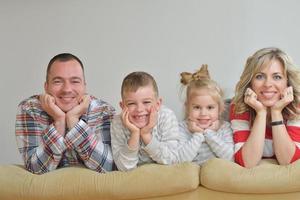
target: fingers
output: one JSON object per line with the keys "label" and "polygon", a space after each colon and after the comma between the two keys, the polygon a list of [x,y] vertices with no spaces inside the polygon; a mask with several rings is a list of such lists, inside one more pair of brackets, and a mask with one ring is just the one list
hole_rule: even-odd
{"label": "fingers", "polygon": [[286,97],[290,99],[292,96],[293,98],[293,89],[290,85],[289,87],[287,87],[283,93],[283,97]]}
{"label": "fingers", "polygon": [[257,96],[256,94],[251,88],[247,88],[244,95],[245,96],[245,100],[246,98],[247,100],[251,98],[255,98],[256,100]]}

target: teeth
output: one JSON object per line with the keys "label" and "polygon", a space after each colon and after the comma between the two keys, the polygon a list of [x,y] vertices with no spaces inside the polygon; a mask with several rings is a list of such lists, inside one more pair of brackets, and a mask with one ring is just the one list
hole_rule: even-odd
{"label": "teeth", "polygon": [[274,92],[262,92],[262,94],[265,98],[269,99],[273,97],[275,94]]}

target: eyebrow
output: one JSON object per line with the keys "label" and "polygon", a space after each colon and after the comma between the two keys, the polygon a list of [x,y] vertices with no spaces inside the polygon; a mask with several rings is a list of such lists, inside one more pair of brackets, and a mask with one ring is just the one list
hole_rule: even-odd
{"label": "eyebrow", "polygon": [[[53,77],[52,80],[59,79],[67,79],[60,76],[55,76],[57,77]],[[82,78],[75,76],[74,77],[66,78],[69,79],[77,79],[82,80]]]}

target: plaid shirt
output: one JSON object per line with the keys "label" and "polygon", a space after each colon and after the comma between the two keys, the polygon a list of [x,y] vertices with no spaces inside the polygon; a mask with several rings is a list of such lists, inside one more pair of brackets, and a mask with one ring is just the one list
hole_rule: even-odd
{"label": "plaid shirt", "polygon": [[58,133],[53,124],[53,120],[46,112],[42,110],[37,94],[23,101],[19,104],[16,119],[15,131],[18,148],[23,158],[26,168],[33,173],[40,174],[51,171],[57,168],[77,164],[83,164],[87,167],[96,171],[101,172],[112,171],[114,167],[110,143],[111,143],[110,132],[110,124],[115,111],[113,107],[103,101],[91,96],[91,101],[87,113],[82,116],[79,121],[71,130],[67,130],[65,136]]}

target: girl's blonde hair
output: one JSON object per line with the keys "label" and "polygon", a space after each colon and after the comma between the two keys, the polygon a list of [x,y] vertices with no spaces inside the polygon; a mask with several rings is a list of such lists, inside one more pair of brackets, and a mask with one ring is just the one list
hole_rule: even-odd
{"label": "girl's blonde hair", "polygon": [[283,109],[283,115],[285,119],[294,119],[298,117],[300,113],[299,111],[300,79],[300,70],[293,63],[292,59],[284,52],[278,48],[271,47],[269,48],[264,48],[259,50],[247,59],[244,69],[239,81],[236,86],[235,91],[235,97],[233,98],[234,110],[234,114],[240,114],[246,112],[250,112],[252,122],[256,114],[254,109],[247,105],[244,101],[244,95],[247,88],[251,87],[251,81],[256,74],[261,71],[264,66],[274,60],[278,60],[282,64],[283,68],[284,74],[287,78],[288,85],[293,87],[294,100]]}
{"label": "girl's blonde hair", "polygon": [[[214,80],[210,79],[210,76],[208,70],[208,66],[206,65],[202,65],[200,69],[194,73],[184,72],[181,73],[181,80],[182,85],[186,87],[186,102],[187,102],[191,95],[192,91],[202,89],[207,89],[209,93],[210,96],[218,103],[219,109],[220,114],[219,112],[220,117],[224,110],[224,99],[223,101],[224,94],[222,90],[219,86]],[[187,116],[187,108],[185,111],[185,119]]]}

